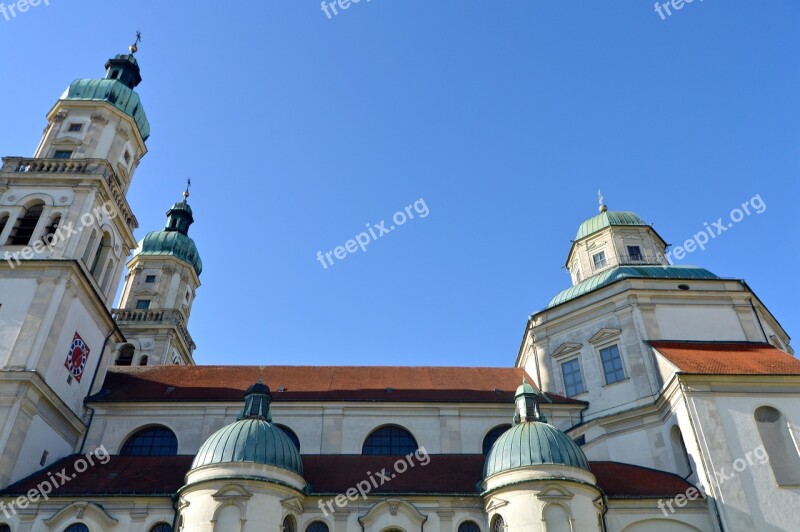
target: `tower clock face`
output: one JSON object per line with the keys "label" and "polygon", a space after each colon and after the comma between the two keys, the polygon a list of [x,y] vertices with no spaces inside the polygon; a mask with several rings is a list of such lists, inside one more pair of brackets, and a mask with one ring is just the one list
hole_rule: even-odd
{"label": "tower clock face", "polygon": [[79,382],[80,382],[89,356],[90,350],[79,334],[76,331],[71,344],[65,362],[65,366],[74,378]]}

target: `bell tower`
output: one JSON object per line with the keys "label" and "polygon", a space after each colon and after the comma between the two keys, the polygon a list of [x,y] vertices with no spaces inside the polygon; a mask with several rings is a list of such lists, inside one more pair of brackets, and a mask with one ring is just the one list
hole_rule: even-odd
{"label": "bell tower", "polygon": [[0,173],[0,407],[0,488],[24,477],[79,449],[88,421],[83,401],[111,362],[113,346],[125,340],[109,311],[125,262],[136,244],[133,232],[138,225],[125,196],[139,161],[146,152],[149,124],[135,88],[141,80],[134,44],[128,54],[115,56],[106,63],[106,75],[100,79],[80,79],[72,82],[47,115],[48,123],[33,157],[3,157]]}
{"label": "bell tower", "polygon": [[148,233],[140,243],[138,249],[129,263],[119,307],[112,312],[127,341],[116,346],[115,364],[120,365],[194,365],[193,353],[195,345],[187,328],[188,322],[202,270],[202,263],[195,243],[188,235],[189,228],[194,221],[192,210],[188,202],[189,192],[187,184],[182,201],[175,203],[167,212],[167,221],[163,230]]}

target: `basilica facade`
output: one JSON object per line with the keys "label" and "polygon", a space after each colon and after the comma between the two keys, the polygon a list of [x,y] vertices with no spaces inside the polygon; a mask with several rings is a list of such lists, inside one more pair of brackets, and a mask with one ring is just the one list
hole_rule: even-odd
{"label": "basilica facade", "polygon": [[[701,267],[670,265],[665,240],[636,213],[605,208],[580,224],[565,263],[573,282],[529,318],[515,362],[503,368],[228,366],[195,365],[189,322],[204,265],[189,231],[194,219],[187,192],[167,210],[165,226],[135,241],[137,223],[126,194],[146,147],[151,127],[135,89],[142,79],[135,47],[108,60],[103,78],[74,80],[47,115],[47,126],[33,157],[3,157],[0,181],[0,532],[198,531],[404,532],[797,531],[800,512],[800,365],[778,320],[743,280],[720,277]],[[124,285],[119,303],[112,300],[121,281]]]}

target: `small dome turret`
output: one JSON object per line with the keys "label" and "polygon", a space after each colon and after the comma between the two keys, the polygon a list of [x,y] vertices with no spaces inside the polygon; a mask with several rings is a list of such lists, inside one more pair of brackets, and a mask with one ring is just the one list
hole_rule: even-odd
{"label": "small dome turret", "polygon": [[163,230],[148,233],[140,243],[137,254],[148,255],[171,255],[191,265],[199,277],[202,271],[202,262],[196,244],[188,235],[189,228],[194,221],[191,208],[187,201],[188,193],[185,193],[184,199],[174,204],[167,212],[167,222]]}
{"label": "small dome turret", "polygon": [[215,432],[201,447],[192,463],[192,470],[208,465],[230,463],[251,463],[271,466],[303,476],[302,461],[298,450],[283,430],[271,423],[271,392],[259,376],[259,381],[248,389],[245,395],[245,405],[237,421]]}

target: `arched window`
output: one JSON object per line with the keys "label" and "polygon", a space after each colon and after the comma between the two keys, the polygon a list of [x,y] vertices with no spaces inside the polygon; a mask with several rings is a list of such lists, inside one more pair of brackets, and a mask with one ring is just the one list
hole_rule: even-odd
{"label": "arched window", "polygon": [[300,442],[298,437],[295,432],[288,427],[284,425],[276,424],[276,426],[282,430],[289,438],[292,442],[298,451],[300,451]]}
{"label": "arched window", "polygon": [[[6,226],[8,222],[9,218],[9,214],[5,213],[1,215],[0,216],[0,233],[1,235]],[[0,532],[2,532],[2,530],[0,527]]]}
{"label": "arched window", "polygon": [[375,455],[392,456],[407,455],[415,452],[418,448],[417,442],[411,434],[404,428],[397,426],[386,426],[376,430],[371,433],[363,444],[362,455]]}
{"label": "arched window", "polygon": [[75,523],[68,526],[68,527],[64,529],[64,532],[89,532],[89,528],[84,524],[82,523]]}
{"label": "arched window", "polygon": [[115,263],[113,259],[109,259],[104,270],[103,274],[103,278],[100,284],[102,292],[107,292],[109,283],[110,283],[112,274],[113,274]]}
{"label": "arched window", "polygon": [[483,441],[483,454],[487,455],[493,445],[499,437],[511,428],[511,424],[506,424],[493,428],[485,437]]}
{"label": "arched window", "polygon": [[157,426],[140,430],[128,439],[123,446],[120,454],[130,456],[173,456],[177,454],[177,439],[174,433],[166,427]]}
{"label": "arched window", "polygon": [[558,504],[550,504],[544,510],[543,515],[545,523],[545,527],[548,532],[571,532],[570,517],[569,512],[562,506]]}
{"label": "arched window", "polygon": [[95,253],[90,270],[91,274],[99,281],[99,276],[101,272],[102,265],[108,256],[111,250],[111,237],[108,232],[104,232],[101,238],[100,243]]}
{"label": "arched window", "polygon": [[172,526],[170,524],[162,522],[155,525],[151,528],[149,532],[173,532]]}
{"label": "arched window", "polygon": [[690,460],[680,428],[676,425],[671,430],[670,437],[673,454],[678,474],[685,478],[693,472]]}
{"label": "arched window", "polygon": [[97,237],[97,230],[93,229],[82,257],[83,261],[87,268],[91,266],[90,262],[96,241]]}
{"label": "arched window", "polygon": [[295,518],[291,515],[287,515],[283,522],[283,532],[297,532],[297,526]]}
{"label": "arched window", "polygon": [[[0,524],[0,532],[11,532],[11,529],[9,525],[7,524]],[[1,228],[0,230],[1,232]]]}
{"label": "arched window", "polygon": [[329,532],[329,527],[324,523],[320,521],[315,521],[306,528],[306,532]]}
{"label": "arched window", "polygon": [[466,521],[459,526],[458,532],[481,532],[480,528],[478,524],[472,521]]}
{"label": "arched window", "polygon": [[44,203],[38,202],[31,205],[24,210],[17,219],[9,237],[9,245],[28,245],[34,232],[43,211]]}
{"label": "arched window", "polygon": [[[800,456],[790,431],[790,427],[784,415],[777,409],[767,406],[763,406],[756,409],[754,416],[766,455],[764,459],[768,458],[769,462],[778,485],[795,485],[800,484]],[[756,452],[756,456],[763,464],[763,459]]]}
{"label": "arched window", "polygon": [[135,352],[134,345],[126,344],[119,350],[119,354],[115,364],[121,366],[131,366]]}
{"label": "arched window", "polygon": [[61,222],[61,218],[59,215],[55,215],[46,226],[44,233],[41,240],[47,245],[51,244],[55,237],[58,228]]}
{"label": "arched window", "polygon": [[497,515],[492,519],[491,528],[491,532],[505,532],[505,526],[504,521],[502,517]]}
{"label": "arched window", "polygon": [[147,355],[143,355],[140,359],[139,364],[141,366],[146,366],[148,363],[149,359]]}

